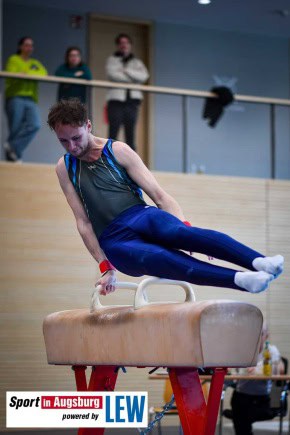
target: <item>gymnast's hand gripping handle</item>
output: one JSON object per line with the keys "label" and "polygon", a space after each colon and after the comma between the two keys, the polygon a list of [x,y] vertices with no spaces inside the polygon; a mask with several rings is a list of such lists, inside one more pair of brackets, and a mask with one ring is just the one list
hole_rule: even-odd
{"label": "gymnast's hand gripping handle", "polygon": [[155,284],[176,285],[181,286],[184,290],[186,294],[185,302],[193,302],[196,300],[193,288],[188,282],[175,280],[165,279],[154,277],[150,277],[141,281],[136,292],[135,297],[134,308],[137,309],[150,305],[154,305],[162,303],[175,303],[171,301],[157,302],[149,303],[147,298],[147,294],[145,289],[150,285]]}
{"label": "gymnast's hand gripping handle", "polygon": [[[92,294],[91,304],[90,307],[90,311],[91,313],[96,310],[102,308],[106,307],[102,305],[100,301],[100,295],[99,293],[103,286],[99,285],[98,285]],[[136,292],[138,287],[138,283],[126,282],[117,282],[115,285],[116,289],[125,289],[132,290]],[[120,307],[123,305],[111,305],[107,307]]]}
{"label": "gymnast's hand gripping handle", "polygon": [[[147,297],[146,288],[150,285],[156,284],[175,285],[181,286],[185,291],[186,295],[185,302],[193,302],[196,300],[194,292],[192,286],[188,283],[184,281],[171,280],[167,279],[163,279],[155,277],[150,277],[143,280],[138,284],[130,282],[116,282],[116,289],[127,289],[135,291],[134,309],[138,309],[150,305],[156,305],[162,303],[177,303],[172,301],[157,302],[149,303]],[[99,292],[103,286],[98,285],[93,292],[91,301],[90,312],[93,313],[94,311],[106,307],[101,304],[99,297],[100,296]],[[118,307],[128,307],[128,305],[110,305],[106,306],[111,308]]]}

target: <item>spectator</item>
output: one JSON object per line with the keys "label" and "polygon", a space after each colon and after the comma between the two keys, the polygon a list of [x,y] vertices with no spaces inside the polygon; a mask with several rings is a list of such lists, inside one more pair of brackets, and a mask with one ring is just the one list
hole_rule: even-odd
{"label": "spectator", "polygon": [[[135,150],[135,128],[138,115],[138,111],[142,97],[142,93],[137,90],[115,89],[111,89],[107,95],[108,105],[109,137],[116,139],[120,128],[123,124],[125,131],[125,136],[127,144]],[[119,34],[115,40],[117,50],[114,54],[108,58],[106,65],[106,72],[109,80],[117,82],[132,83],[143,83],[148,79],[149,75],[147,69],[141,60],[135,57],[132,51],[132,39],[126,34]]]}
{"label": "spectator", "polygon": [[[252,423],[256,421],[262,421],[272,418],[270,414],[270,396],[272,381],[270,380],[239,380],[231,401],[234,426],[236,435],[252,435]],[[263,327],[259,351],[258,362],[256,367],[247,368],[247,372],[252,375],[263,374],[263,351],[265,343],[268,338],[269,334],[266,324],[264,324]],[[269,348],[272,360],[272,364],[277,366],[278,375],[284,373],[284,365],[281,359],[280,353],[276,346],[269,344]]]}
{"label": "spectator", "polygon": [[[92,76],[91,72],[87,65],[83,63],[82,58],[81,50],[77,47],[70,47],[66,50],[65,57],[65,63],[58,67],[55,73],[56,76],[78,79],[92,80]],[[87,103],[87,87],[84,85],[80,85],[65,83],[60,83],[58,90],[58,102],[62,99],[67,100],[71,98],[77,98],[83,103]]]}
{"label": "spectator", "polygon": [[[21,160],[22,154],[25,149],[35,136],[41,125],[39,112],[37,104],[38,100],[38,84],[36,80],[30,80],[11,78],[7,78],[5,84],[5,107],[8,120],[9,135],[7,141],[4,145],[4,149],[6,154],[6,160],[15,162]],[[30,75],[44,75],[48,74],[45,68],[38,60],[31,58],[34,48],[34,44],[31,37],[25,36],[19,40],[17,53],[9,57],[5,67],[5,71]]]}

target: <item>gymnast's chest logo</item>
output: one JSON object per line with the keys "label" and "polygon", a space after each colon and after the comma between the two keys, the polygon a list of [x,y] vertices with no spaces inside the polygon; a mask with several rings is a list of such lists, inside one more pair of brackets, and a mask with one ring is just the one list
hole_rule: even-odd
{"label": "gymnast's chest logo", "polygon": [[95,164],[90,164],[92,165],[88,165],[88,169],[92,170],[96,168],[98,166]]}

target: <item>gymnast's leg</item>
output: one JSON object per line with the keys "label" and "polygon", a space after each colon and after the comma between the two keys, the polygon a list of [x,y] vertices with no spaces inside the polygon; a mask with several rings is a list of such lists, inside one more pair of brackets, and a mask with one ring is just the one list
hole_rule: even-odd
{"label": "gymnast's leg", "polygon": [[255,275],[255,280],[251,280],[249,285],[242,287],[236,283],[236,278],[237,274],[242,272],[214,265],[198,260],[183,252],[173,249],[169,249],[159,245],[147,242],[132,233],[125,241],[124,237],[119,239],[109,235],[100,239],[100,244],[110,262],[120,271],[128,275],[133,276],[151,275],[163,278],[181,280],[200,285],[231,288],[241,290],[246,290],[254,293],[262,291],[266,289],[270,281],[272,276],[264,272],[247,272]]}
{"label": "gymnast's leg", "polygon": [[263,271],[275,275],[279,275],[283,270],[283,258],[280,254],[273,257],[267,257],[230,237],[223,233],[216,231],[194,227],[189,227],[185,225],[176,217],[166,212],[155,207],[147,207],[139,215],[139,219],[128,222],[129,227],[148,241],[172,249],[179,249],[201,253],[207,255],[236,264],[247,269],[254,271]]}

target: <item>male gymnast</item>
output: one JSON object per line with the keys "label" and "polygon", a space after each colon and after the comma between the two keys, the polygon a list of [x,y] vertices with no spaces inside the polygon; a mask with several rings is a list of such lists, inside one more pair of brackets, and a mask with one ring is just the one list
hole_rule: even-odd
{"label": "male gymnast", "polygon": [[[97,137],[92,134],[92,125],[85,106],[76,99],[56,103],[49,111],[48,124],[66,151],[65,155],[57,162],[56,170],[61,187],[74,214],[78,230],[87,248],[93,257],[99,264],[101,276],[97,283],[101,285],[101,294],[105,295],[115,290],[116,278],[116,269],[130,276],[148,275],[175,280],[181,280],[200,285],[230,288],[256,293],[266,290],[272,280],[282,273],[284,260],[282,254],[268,257],[240,243],[227,235],[217,231],[193,227],[187,222],[177,201],[160,187],[153,175],[144,164],[139,156],[127,145],[119,141]],[[197,252],[230,262],[248,270],[244,271],[214,265],[197,259],[182,251]],[[142,197],[142,189],[152,199],[156,206],[148,206]]]}

